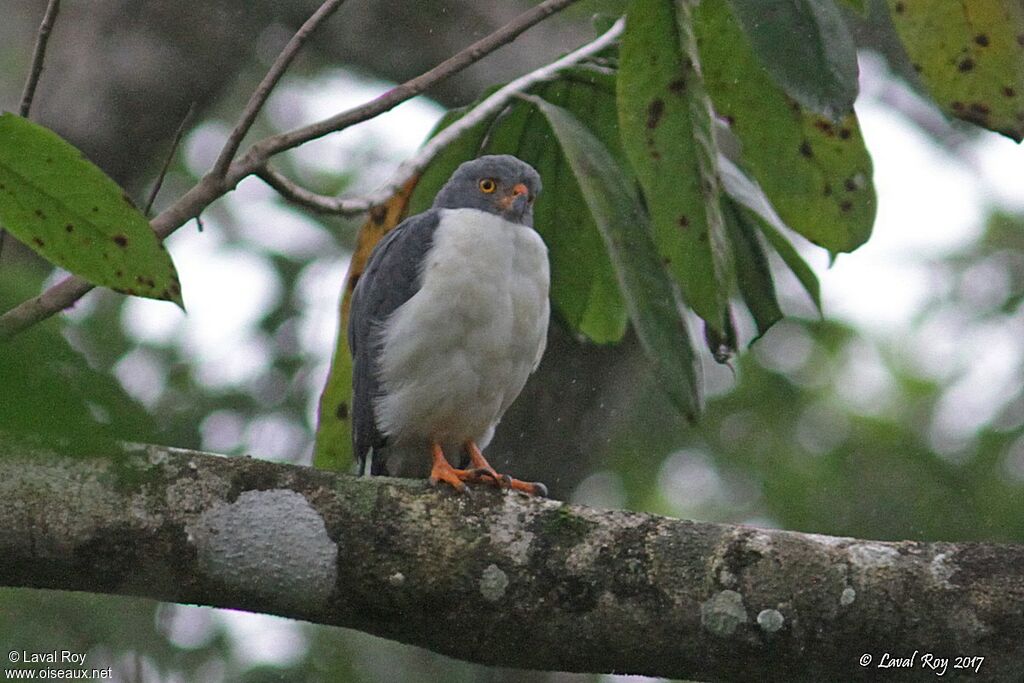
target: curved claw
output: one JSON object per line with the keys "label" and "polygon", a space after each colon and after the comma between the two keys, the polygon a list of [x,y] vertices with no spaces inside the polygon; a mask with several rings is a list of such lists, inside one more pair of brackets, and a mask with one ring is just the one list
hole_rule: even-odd
{"label": "curved claw", "polygon": [[491,468],[476,467],[471,469],[466,470],[466,472],[473,475],[475,479],[480,480],[484,478],[488,478],[494,482],[497,486],[502,486],[503,482],[508,476],[499,474]]}

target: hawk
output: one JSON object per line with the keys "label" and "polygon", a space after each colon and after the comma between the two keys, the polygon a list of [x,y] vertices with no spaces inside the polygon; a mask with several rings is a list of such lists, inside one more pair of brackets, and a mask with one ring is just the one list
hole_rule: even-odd
{"label": "hawk", "polygon": [[[467,492],[467,484],[484,482],[537,495],[546,495],[544,484],[521,481],[496,472],[482,455],[501,419],[539,363],[545,348],[549,316],[549,265],[546,245],[533,227],[533,204],[542,187],[539,175],[530,165],[510,155],[488,155],[463,163],[440,190],[429,210],[404,220],[376,246],[354,290],[347,336],[353,359],[353,447],[361,471],[377,474],[428,475],[430,480]],[[457,455],[458,469],[448,460]]]}

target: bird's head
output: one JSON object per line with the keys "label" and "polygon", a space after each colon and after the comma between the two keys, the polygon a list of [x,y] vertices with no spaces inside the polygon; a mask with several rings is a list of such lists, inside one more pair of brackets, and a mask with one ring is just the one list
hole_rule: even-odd
{"label": "bird's head", "polygon": [[533,227],[533,204],[541,189],[540,176],[532,166],[511,155],[487,155],[461,164],[437,195],[433,207],[446,209],[472,208],[498,215],[511,222]]}

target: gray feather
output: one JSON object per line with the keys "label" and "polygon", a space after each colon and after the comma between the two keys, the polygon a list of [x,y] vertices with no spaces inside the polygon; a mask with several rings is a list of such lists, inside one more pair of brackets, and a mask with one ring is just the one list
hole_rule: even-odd
{"label": "gray feather", "polygon": [[[360,470],[364,469],[367,456],[372,448],[377,453],[386,443],[385,436],[378,430],[373,410],[374,399],[381,393],[378,362],[382,348],[380,328],[394,311],[411,298],[420,288],[423,260],[433,244],[434,233],[439,223],[439,210],[432,209],[407,219],[384,237],[371,254],[369,261],[354,290],[350,312],[348,338],[353,360],[353,448]],[[386,474],[382,460],[375,457],[371,463],[371,474]]]}

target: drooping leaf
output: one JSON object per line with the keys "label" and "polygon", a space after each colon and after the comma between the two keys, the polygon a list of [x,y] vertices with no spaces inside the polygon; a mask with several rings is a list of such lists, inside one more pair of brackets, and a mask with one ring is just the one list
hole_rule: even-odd
{"label": "drooping leaf", "polygon": [[687,303],[709,324],[720,330],[724,324],[729,287],[728,249],[719,202],[719,189],[715,162],[717,154],[709,100],[702,84],[688,6],[671,0],[634,0],[630,5],[620,53],[617,99],[621,138],[649,208],[655,243],[665,264],[680,285]]}
{"label": "drooping leaf", "polygon": [[363,273],[373,249],[386,233],[398,225],[405,215],[410,196],[419,178],[413,178],[384,205],[372,212],[358,233],[356,248],[351,258],[341,302],[337,339],[327,381],[320,397],[318,408],[318,423],[315,438],[314,467],[335,471],[349,471],[353,465],[351,434],[352,359],[348,343],[347,327],[352,295],[359,277]]}
{"label": "drooping leaf", "polygon": [[756,228],[749,219],[733,201],[723,197],[723,211],[732,246],[738,290],[753,318],[758,332],[757,339],[784,316],[776,296],[771,269],[757,232]]}
{"label": "drooping leaf", "polygon": [[834,120],[851,112],[858,89],[858,72],[855,45],[840,11],[831,0],[729,0],[734,14],[762,65],[781,89],[805,108]]}
{"label": "drooping leaf", "polygon": [[[597,225],[581,193],[581,189],[563,150],[555,142],[545,117],[528,104],[521,102],[517,104],[529,114],[516,148],[501,148],[501,136],[495,135],[486,148],[488,152],[508,151],[535,165],[547,185],[535,207],[535,226],[548,246],[552,270],[552,300],[560,313],[576,330],[597,343],[619,342],[627,330],[627,309],[618,285],[613,265]],[[588,130],[608,148],[609,142],[621,160],[622,152],[618,144],[614,104],[614,80],[606,74],[582,69],[571,72],[559,81],[537,88],[536,93],[588,122]]]}
{"label": "drooping leaf", "polygon": [[131,295],[171,301],[182,307],[181,288],[173,262],[146,219],[117,184],[52,131],[13,114],[0,114],[0,220],[10,233],[49,261],[98,285]]}
{"label": "drooping leaf", "polygon": [[610,256],[635,331],[664,388],[679,410],[692,421],[701,411],[701,392],[696,358],[692,347],[681,300],[658,255],[647,218],[630,190],[624,175],[615,159],[599,140],[568,111],[538,98],[531,98],[532,102],[546,117],[579,184],[583,197],[595,220]]}
{"label": "drooping leaf", "polygon": [[762,68],[744,34],[732,16],[724,0],[703,0],[694,17],[706,85],[717,113],[723,117],[742,144],[743,167],[757,181],[786,225],[816,244],[834,252],[851,252],[870,237],[876,209],[871,160],[863,141],[855,115],[850,114],[837,123],[810,112],[785,95]]}
{"label": "drooping leaf", "polygon": [[971,0],[956,2],[949,0],[888,0],[893,23],[916,71],[932,96],[946,112],[953,116],[1003,134],[1019,142],[1024,138],[1024,4],[1017,0]]}
{"label": "drooping leaf", "polygon": [[784,233],[788,228],[779,217],[759,186],[751,180],[727,158],[719,157],[719,166],[722,185],[729,196],[736,204],[735,208],[746,216],[747,222],[755,224],[805,289],[820,314],[822,310],[819,281],[816,275]]}

